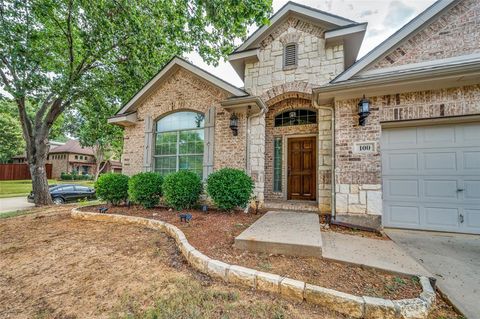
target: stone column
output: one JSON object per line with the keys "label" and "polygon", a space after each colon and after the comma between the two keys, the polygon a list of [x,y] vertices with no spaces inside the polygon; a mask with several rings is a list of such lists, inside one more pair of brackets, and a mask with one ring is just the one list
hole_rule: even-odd
{"label": "stone column", "polygon": [[250,169],[249,173],[255,183],[254,194],[262,205],[264,201],[265,169],[265,114],[258,116],[252,117],[250,121],[249,144],[250,151],[249,155]]}

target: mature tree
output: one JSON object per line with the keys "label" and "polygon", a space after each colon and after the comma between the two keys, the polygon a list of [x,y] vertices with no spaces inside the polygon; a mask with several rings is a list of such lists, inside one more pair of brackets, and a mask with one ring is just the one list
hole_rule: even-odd
{"label": "mature tree", "polygon": [[90,96],[83,100],[81,104],[78,108],[78,112],[76,118],[78,122],[76,126],[75,135],[78,136],[81,145],[85,147],[92,147],[94,154],[96,164],[95,177],[96,181],[100,173],[105,167],[108,161],[114,158],[120,158],[121,152],[123,145],[123,130],[119,127],[107,123],[107,119],[113,115],[117,109],[114,103],[105,99],[101,92],[94,90]]}
{"label": "mature tree", "polygon": [[2,128],[0,131],[0,163],[8,163],[13,156],[21,154],[24,149],[22,131],[18,120],[7,113],[0,112],[0,127]]}
{"label": "mature tree", "polygon": [[[234,1],[212,0],[106,0],[102,1],[80,0],[0,0],[0,76],[2,88],[11,95],[17,104],[26,146],[27,159],[32,177],[32,185],[37,205],[51,204],[45,168],[48,153],[47,140],[53,124],[64,111],[72,108],[94,88],[100,88],[111,80],[115,82],[118,92],[133,92],[160,67],[164,65],[172,56],[195,50],[208,62],[214,62],[232,51],[235,39],[246,37],[248,25],[265,23],[271,10],[271,0],[252,0]],[[26,108],[27,101],[31,102],[35,112],[33,116],[28,115]]]}

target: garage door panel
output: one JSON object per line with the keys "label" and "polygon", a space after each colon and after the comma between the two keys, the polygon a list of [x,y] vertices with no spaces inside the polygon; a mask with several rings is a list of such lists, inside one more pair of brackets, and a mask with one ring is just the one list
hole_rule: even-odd
{"label": "garage door panel", "polygon": [[428,206],[424,208],[425,216],[425,224],[429,226],[437,226],[434,228],[443,229],[450,229],[459,227],[459,213],[457,208],[433,207],[428,207]]}
{"label": "garage door panel", "polygon": [[436,200],[457,199],[457,180],[444,180],[428,179],[423,180],[423,192],[425,200]]}
{"label": "garage door panel", "polygon": [[480,135],[480,125],[478,124],[466,124],[462,126],[462,136],[463,140],[469,145],[478,146],[478,139]]}
{"label": "garage door panel", "polygon": [[393,153],[388,155],[386,158],[386,172],[387,174],[395,172],[397,174],[403,175],[406,174],[415,174],[418,170],[418,157],[417,153]]}
{"label": "garage door panel", "polygon": [[398,204],[393,204],[388,207],[389,212],[388,213],[388,225],[400,225],[406,227],[416,227],[420,222],[420,214],[419,207],[416,206],[402,205],[402,203],[396,203]]}
{"label": "garage door panel", "polygon": [[463,190],[465,200],[474,200],[479,201],[479,206],[480,204],[480,180],[465,180],[464,183],[464,192]]}
{"label": "garage door panel", "polygon": [[398,149],[407,148],[417,144],[417,133],[408,128],[406,129],[398,129],[398,133],[390,134],[392,133],[387,131],[382,133],[382,138],[386,141],[385,145],[386,149]]}
{"label": "garage door panel", "polygon": [[385,199],[402,200],[412,200],[417,201],[419,197],[419,189],[418,180],[414,179],[390,179],[386,188],[385,189],[385,193],[384,195]]}
{"label": "garage door panel", "polygon": [[426,152],[422,154],[424,154],[423,161],[424,165],[423,168],[428,171],[429,170],[440,170],[438,169],[446,170],[450,170],[457,171],[457,157],[456,152]]}
{"label": "garage door panel", "polygon": [[480,123],[470,124],[442,125],[415,127],[396,129],[387,129],[383,131],[381,144],[384,211],[384,226],[391,227],[473,233],[480,233]]}
{"label": "garage door panel", "polygon": [[468,232],[474,232],[478,231],[479,228],[480,230],[480,209],[472,208],[466,208],[463,210],[463,214],[465,229]]}
{"label": "garage door panel", "polygon": [[421,128],[417,131],[421,131],[423,136],[422,140],[423,144],[427,144],[430,146],[434,146],[436,145],[441,146],[446,144],[451,144],[455,143],[456,139],[456,132],[455,127],[451,126],[434,126],[428,127]]}
{"label": "garage door panel", "polygon": [[469,151],[463,152],[463,156],[464,160],[463,162],[465,171],[466,170],[480,170],[480,150],[478,151]]}

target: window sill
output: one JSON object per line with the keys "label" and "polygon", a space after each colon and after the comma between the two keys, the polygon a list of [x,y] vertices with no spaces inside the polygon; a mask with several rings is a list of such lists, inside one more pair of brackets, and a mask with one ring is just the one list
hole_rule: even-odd
{"label": "window sill", "polygon": [[292,66],[285,66],[283,67],[283,71],[293,70],[297,68],[299,66],[295,65],[290,65]]}

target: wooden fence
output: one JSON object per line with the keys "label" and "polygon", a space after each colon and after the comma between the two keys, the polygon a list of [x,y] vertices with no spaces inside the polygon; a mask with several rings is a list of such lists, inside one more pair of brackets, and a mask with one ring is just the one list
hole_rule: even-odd
{"label": "wooden fence", "polygon": [[[28,164],[0,164],[0,180],[26,180],[31,179],[31,177],[29,169]],[[52,178],[52,164],[46,164],[46,168],[47,178],[50,179]]]}

